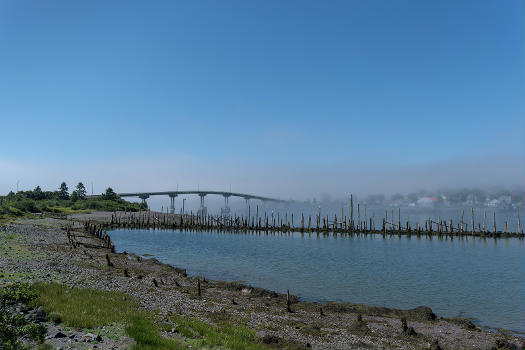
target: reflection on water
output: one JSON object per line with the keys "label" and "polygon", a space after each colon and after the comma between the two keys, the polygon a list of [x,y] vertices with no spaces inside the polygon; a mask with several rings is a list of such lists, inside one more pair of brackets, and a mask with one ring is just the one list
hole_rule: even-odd
{"label": "reflection on water", "polygon": [[163,262],[188,269],[189,274],[224,280],[242,280],[253,285],[281,292],[290,291],[305,300],[324,301],[331,300],[370,304],[396,308],[411,308],[423,305],[430,306],[437,315],[449,317],[456,316],[473,317],[483,325],[525,332],[525,258],[523,241],[516,239],[438,237],[383,237],[379,235],[340,237],[327,237],[297,233],[292,235],[238,234],[211,232],[183,232],[176,230],[137,230],[119,229],[109,233],[118,250],[152,255]]}

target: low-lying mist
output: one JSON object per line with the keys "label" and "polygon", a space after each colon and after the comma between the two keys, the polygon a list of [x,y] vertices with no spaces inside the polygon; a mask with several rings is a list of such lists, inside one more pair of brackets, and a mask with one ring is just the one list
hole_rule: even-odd
{"label": "low-lying mist", "polygon": [[522,186],[525,175],[525,165],[521,156],[491,156],[463,159],[454,159],[418,164],[397,165],[387,164],[354,164],[350,161],[343,161],[339,164],[317,164],[313,158],[311,164],[271,164],[267,165],[238,160],[213,161],[183,155],[168,157],[142,157],[85,163],[77,161],[71,163],[34,161],[28,162],[0,159],[0,193],[5,194],[18,188],[28,190],[39,186],[46,191],[56,189],[63,180],[72,185],[82,181],[86,186],[88,193],[100,194],[109,186],[117,192],[162,191],[175,190],[210,190],[238,192],[298,201],[313,200],[321,201],[344,200],[351,194],[364,200],[367,196],[381,194],[388,198],[395,194],[426,193],[439,196],[445,189],[477,189],[489,191],[508,190]]}

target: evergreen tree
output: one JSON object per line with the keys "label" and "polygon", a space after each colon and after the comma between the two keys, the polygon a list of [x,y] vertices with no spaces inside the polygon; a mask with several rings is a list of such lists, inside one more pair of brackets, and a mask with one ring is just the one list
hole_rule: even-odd
{"label": "evergreen tree", "polygon": [[86,196],[86,191],[85,187],[82,182],[79,182],[76,187],[76,192],[79,199],[84,199]]}
{"label": "evergreen tree", "polygon": [[79,191],[74,191],[71,193],[70,200],[73,202],[75,202],[80,199],[78,192]]}
{"label": "evergreen tree", "polygon": [[118,199],[118,196],[111,187],[108,187],[103,195],[105,200],[114,200]]}
{"label": "evergreen tree", "polygon": [[40,200],[44,198],[44,195],[40,187],[41,186],[37,186],[33,191],[33,199],[38,200]]}
{"label": "evergreen tree", "polygon": [[68,187],[67,186],[65,182],[62,182],[59,189],[58,194],[59,198],[62,199],[69,199]]}

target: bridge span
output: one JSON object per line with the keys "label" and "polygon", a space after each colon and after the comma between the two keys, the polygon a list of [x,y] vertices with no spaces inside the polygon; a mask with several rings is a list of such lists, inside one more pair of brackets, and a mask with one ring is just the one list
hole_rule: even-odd
{"label": "bridge span", "polygon": [[[204,197],[208,195],[216,195],[223,196],[225,200],[225,206],[222,210],[222,215],[228,215],[230,211],[229,204],[229,197],[236,197],[245,198],[247,205],[250,199],[266,202],[287,202],[283,200],[274,198],[242,193],[219,191],[208,191],[204,190],[182,191],[145,192],[117,193],[121,197],[138,197],[145,203],[150,196],[170,196],[170,212],[175,213],[175,198],[180,195],[195,194],[200,197],[200,204],[199,215],[206,215],[207,209],[204,204]],[[184,207],[184,200],[183,205]]]}

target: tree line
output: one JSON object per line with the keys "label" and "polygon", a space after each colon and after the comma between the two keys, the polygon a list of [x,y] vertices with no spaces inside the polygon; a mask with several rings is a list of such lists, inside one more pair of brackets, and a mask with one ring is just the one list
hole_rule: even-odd
{"label": "tree line", "polygon": [[15,216],[20,216],[30,213],[67,213],[97,210],[105,211],[126,210],[131,211],[146,210],[148,206],[144,203],[134,203],[123,200],[110,186],[100,196],[88,196],[85,186],[82,182],[78,183],[70,193],[66,182],[62,182],[56,191],[43,191],[39,185],[33,190],[10,192],[5,196],[0,196],[0,220]]}

